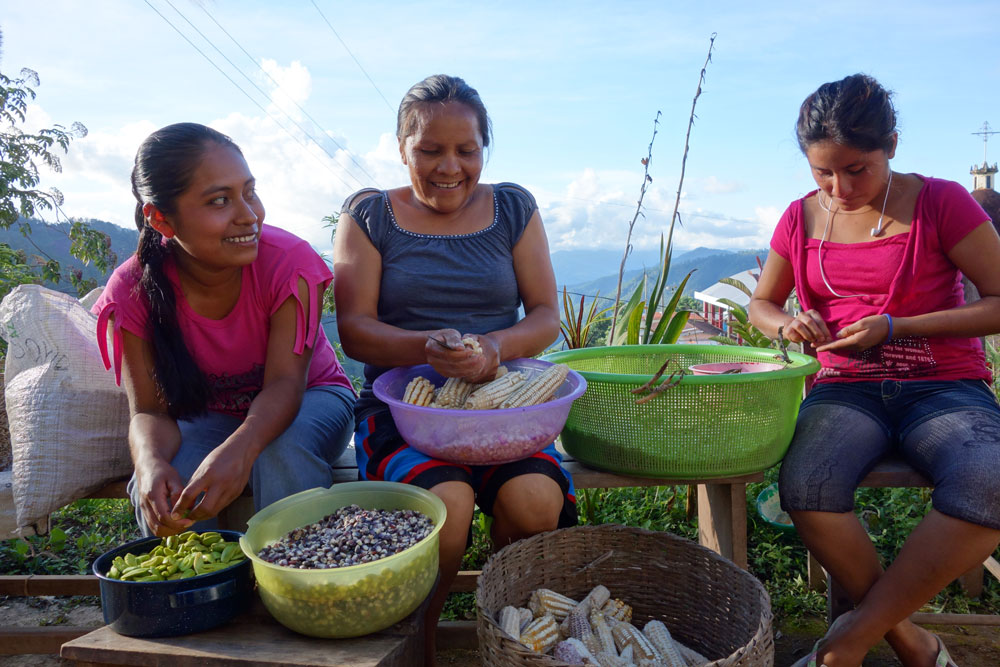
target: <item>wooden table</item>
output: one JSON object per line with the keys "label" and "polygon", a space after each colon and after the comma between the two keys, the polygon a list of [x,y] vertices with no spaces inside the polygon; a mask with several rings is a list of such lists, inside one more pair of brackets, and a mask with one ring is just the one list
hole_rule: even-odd
{"label": "wooden table", "polygon": [[415,612],[399,623],[379,633],[352,639],[320,639],[303,636],[286,628],[273,619],[258,598],[252,608],[229,623],[216,629],[185,636],[147,639],[122,636],[105,626],[63,644],[59,656],[84,666],[121,665],[188,667],[266,667],[282,665],[317,667],[337,666],[366,667],[417,667],[423,663],[424,638],[422,620],[429,597]]}

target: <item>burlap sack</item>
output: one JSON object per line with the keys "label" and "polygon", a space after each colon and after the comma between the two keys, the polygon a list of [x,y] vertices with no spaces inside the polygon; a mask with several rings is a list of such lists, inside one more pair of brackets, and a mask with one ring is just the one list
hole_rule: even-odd
{"label": "burlap sack", "polygon": [[35,285],[20,285],[0,303],[0,333],[9,343],[5,371],[5,395],[12,453],[13,492],[17,527],[24,529],[43,522],[51,512],[130,473],[132,468],[127,443],[129,415],[125,391],[115,385],[113,374],[104,370],[96,340],[96,317],[76,298]]}

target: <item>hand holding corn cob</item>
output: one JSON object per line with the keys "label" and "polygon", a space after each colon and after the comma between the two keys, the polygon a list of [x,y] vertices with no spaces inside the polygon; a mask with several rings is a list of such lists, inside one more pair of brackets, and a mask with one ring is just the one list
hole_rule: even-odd
{"label": "hand holding corn cob", "polygon": [[413,379],[407,387],[402,400],[415,405],[439,408],[470,409],[503,409],[536,405],[550,400],[566,379],[569,369],[565,364],[555,364],[529,377],[530,371],[509,371],[504,365],[498,368],[495,379],[482,384],[475,384],[460,378],[448,378],[441,387],[435,388],[431,382],[421,376]]}

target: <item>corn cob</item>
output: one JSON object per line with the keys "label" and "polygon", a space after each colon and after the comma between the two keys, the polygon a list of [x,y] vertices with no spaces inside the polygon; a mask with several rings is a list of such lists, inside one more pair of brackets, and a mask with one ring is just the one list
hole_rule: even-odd
{"label": "corn cob", "polygon": [[521,627],[519,610],[512,606],[505,606],[501,611],[498,617],[498,624],[503,632],[516,639],[519,639],[521,635],[520,629]]}
{"label": "corn cob", "polygon": [[574,665],[592,665],[596,663],[596,659],[589,649],[579,640],[574,638],[569,638],[558,643],[553,652],[553,657],[564,662]]}
{"label": "corn cob", "polygon": [[589,620],[593,631],[598,640],[602,651],[609,652],[617,654],[617,649],[611,628],[603,614],[596,610],[591,611]]}
{"label": "corn cob", "polygon": [[618,620],[619,621],[630,622],[632,618],[632,610],[631,606],[625,603],[620,599],[610,599],[602,606],[601,610],[604,614],[606,618]]}
{"label": "corn cob", "polygon": [[634,649],[634,645],[628,645],[623,649],[619,655],[619,658],[624,661],[631,665],[635,665]]}
{"label": "corn cob", "polygon": [[434,393],[434,386],[430,381],[421,376],[417,376],[410,381],[406,388],[403,398],[404,402],[420,406],[428,406],[433,399]]}
{"label": "corn cob", "polygon": [[687,660],[683,657],[679,646],[674,640],[665,624],[658,620],[651,620],[643,627],[643,634],[658,651],[668,667],[687,667]]}
{"label": "corn cob", "polygon": [[567,636],[584,641],[593,636],[593,631],[589,621],[585,614],[578,610],[573,610],[568,616],[566,625],[567,627]]}
{"label": "corn cob", "polygon": [[600,667],[630,667],[630,663],[621,659],[617,654],[613,652],[602,651],[594,655]]}
{"label": "corn cob", "polygon": [[558,626],[554,617],[550,615],[545,615],[531,622],[524,630],[519,641],[528,648],[538,653],[545,653],[560,641]]}
{"label": "corn cob", "polygon": [[636,664],[640,667],[662,667],[665,663],[661,661],[650,659],[640,659]]}
{"label": "corn cob", "polygon": [[691,648],[682,643],[675,640],[675,643],[688,666],[693,667],[701,667],[711,662],[708,658]]}
{"label": "corn cob", "polygon": [[520,636],[520,634],[528,624],[532,621],[534,617],[530,609],[521,607],[517,609],[519,614],[520,628],[519,632],[517,636]]}
{"label": "corn cob", "polygon": [[515,391],[524,380],[523,374],[514,370],[473,391],[465,401],[464,409],[493,409],[502,403],[511,392]]}
{"label": "corn cob", "polygon": [[[630,623],[620,622],[614,625],[611,630],[615,643],[619,650],[623,650],[628,646],[633,646],[636,658],[641,659],[662,659],[660,652],[641,631]],[[683,664],[679,667],[684,667]]]}
{"label": "corn cob", "polygon": [[434,401],[438,407],[447,408],[461,408],[467,398],[474,388],[475,385],[461,378],[448,378],[443,385],[436,393]]}
{"label": "corn cob", "polygon": [[572,609],[577,605],[577,601],[548,589],[541,588],[534,591],[531,594],[528,605],[536,618],[546,614],[550,614],[555,617],[557,621],[561,621],[565,619]]}
{"label": "corn cob", "polygon": [[494,379],[497,379],[508,373],[509,369],[505,366],[499,365],[496,372]]}
{"label": "corn cob", "polygon": [[462,338],[462,342],[465,347],[472,350],[476,354],[482,354],[483,352],[481,345],[477,339],[471,336],[467,336]]}
{"label": "corn cob", "polygon": [[[574,609],[580,609],[581,613],[585,615],[589,615],[591,609],[599,609],[610,597],[610,593],[607,588],[602,585],[598,585],[591,590],[587,595]],[[560,629],[563,636],[569,636],[567,618],[562,621]]]}
{"label": "corn cob", "polygon": [[513,393],[501,404],[501,408],[521,407],[540,404],[548,400],[551,396],[562,384],[568,374],[569,368],[564,364],[554,364]]}

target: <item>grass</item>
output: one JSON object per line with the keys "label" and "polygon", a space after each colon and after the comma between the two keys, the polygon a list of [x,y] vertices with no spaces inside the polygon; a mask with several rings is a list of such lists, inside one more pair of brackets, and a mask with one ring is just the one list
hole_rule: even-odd
{"label": "grass", "polygon": [[[131,507],[126,499],[91,499],[78,501],[51,515],[49,535],[0,541],[0,573],[7,575],[60,575],[89,573],[91,562],[104,552],[139,537]],[[767,471],[764,483],[748,484],[748,558],[751,571],[767,588],[777,620],[803,621],[825,614],[825,596],[807,588],[807,552],[797,534],[780,532],[759,518],[753,502],[760,490],[776,479],[777,469]],[[687,516],[687,487],[657,487],[579,490],[578,503],[581,524],[616,523],[672,533],[697,540],[697,521]],[[911,488],[881,489],[862,488],[857,493],[856,508],[884,561],[890,562],[909,533],[930,508],[930,490]],[[1000,614],[1000,582],[988,575],[983,595],[978,599],[970,599],[953,583],[925,606],[925,611],[963,613]],[[488,519],[477,511],[473,522],[472,541],[463,561],[462,569],[480,569],[491,553]],[[475,619],[474,593],[451,594],[442,617],[449,620]]]}

